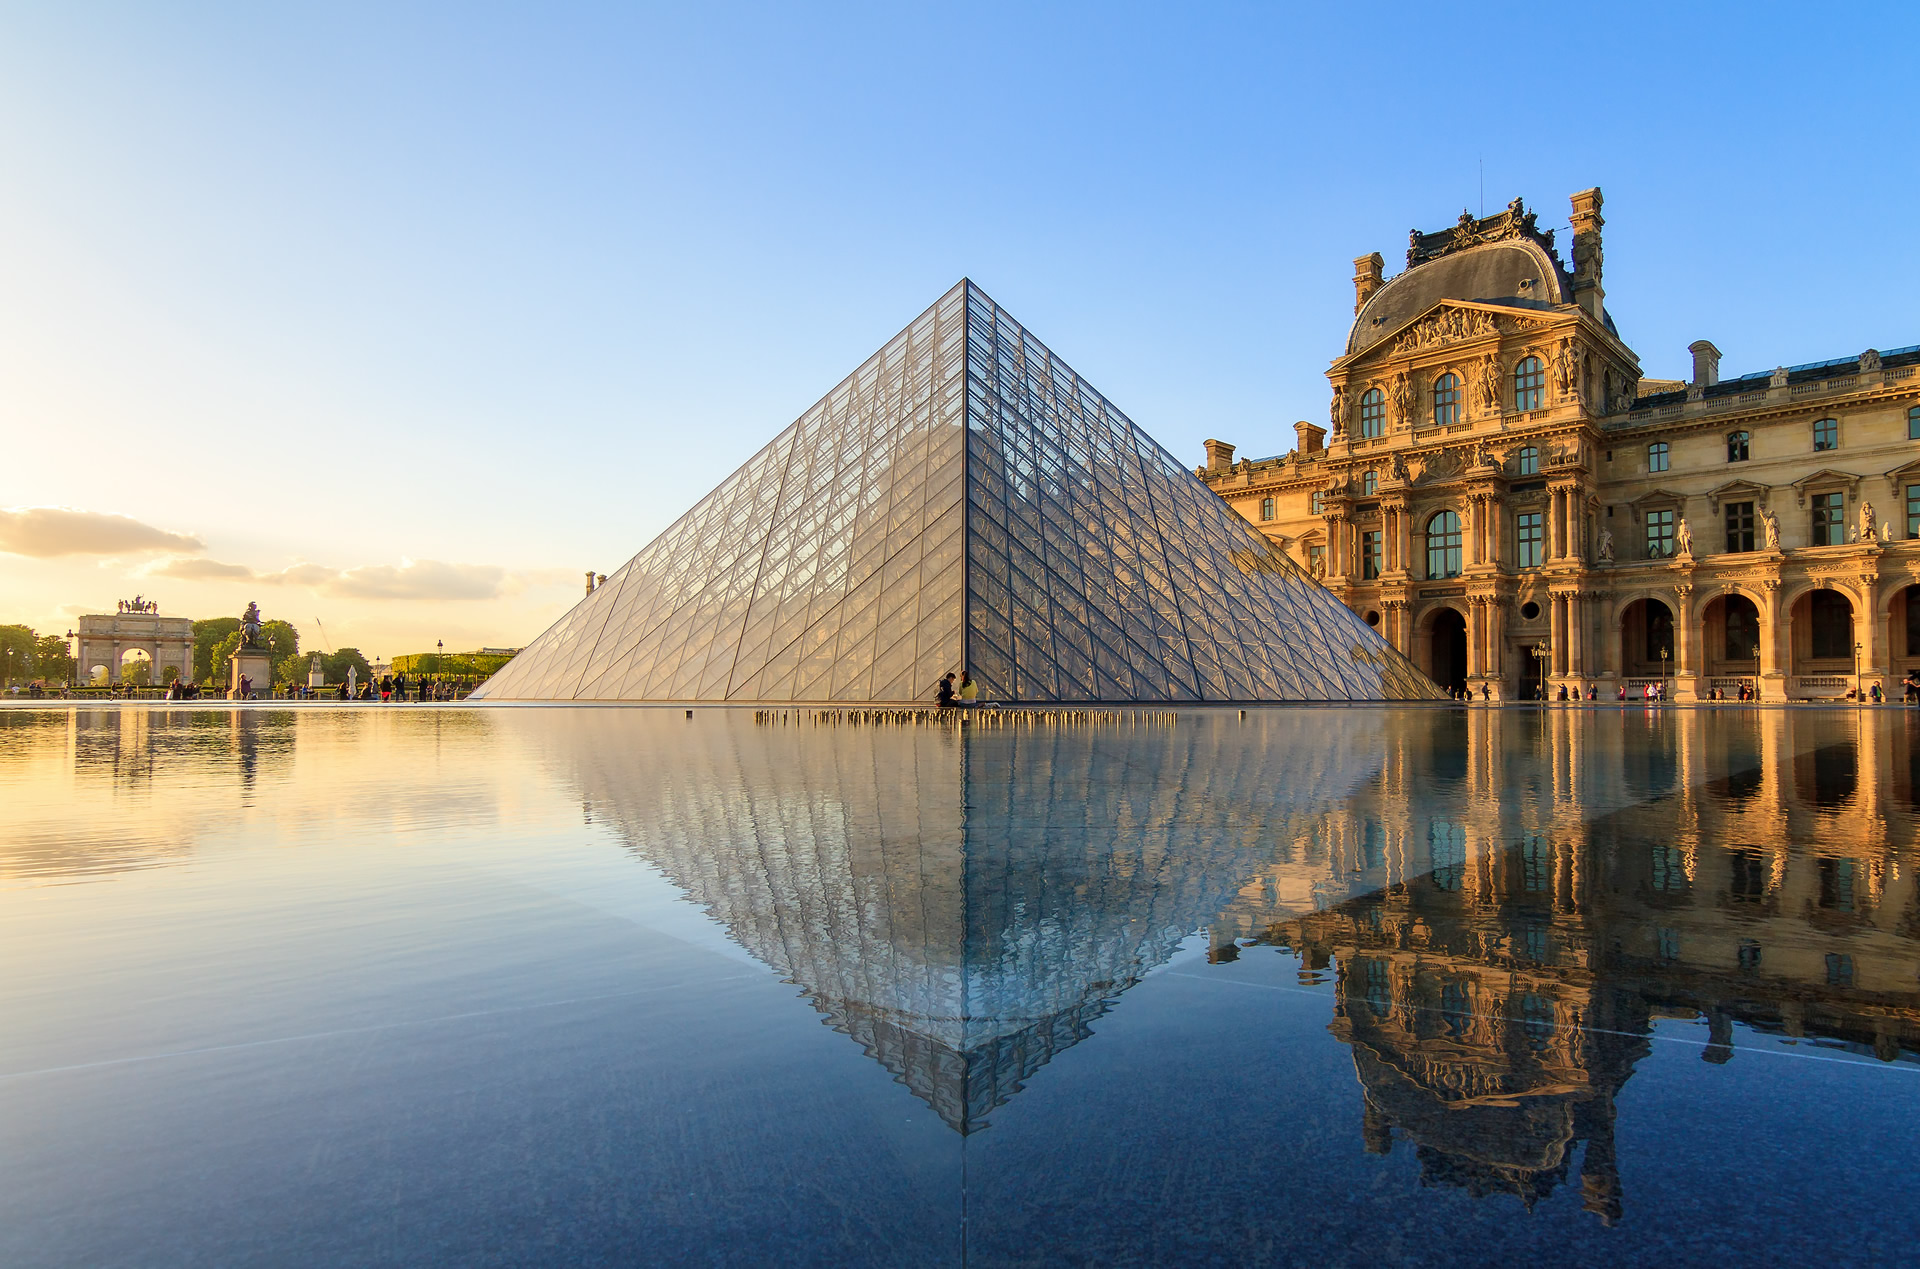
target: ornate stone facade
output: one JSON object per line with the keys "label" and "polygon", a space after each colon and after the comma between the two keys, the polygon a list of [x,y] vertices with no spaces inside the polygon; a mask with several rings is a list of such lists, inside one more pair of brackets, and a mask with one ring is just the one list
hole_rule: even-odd
{"label": "ornate stone facade", "polygon": [[1234,446],[1210,441],[1203,479],[1443,685],[1502,700],[1536,693],[1640,691],[1654,680],[1679,701],[1753,688],[1765,699],[1829,699],[1878,687],[1894,696],[1920,657],[1920,345],[1720,379],[1718,348],[1697,340],[1690,381],[1648,380],[1604,308],[1601,196],[1596,188],[1572,196],[1573,265],[1568,268],[1518,199],[1503,213],[1412,238],[1406,272],[1386,280],[1378,254],[1356,261],[1356,314],[1344,354],[1331,364],[1331,431],[1300,423],[1296,449],[1281,457],[1234,462]]}

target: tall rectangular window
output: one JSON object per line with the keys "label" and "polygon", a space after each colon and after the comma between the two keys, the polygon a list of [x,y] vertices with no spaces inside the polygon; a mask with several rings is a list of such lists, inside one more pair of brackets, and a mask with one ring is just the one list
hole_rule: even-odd
{"label": "tall rectangular window", "polygon": [[1650,559],[1670,558],[1674,552],[1675,512],[1670,509],[1647,512],[1645,516],[1646,542],[1646,557]]}
{"label": "tall rectangular window", "polygon": [[1669,471],[1670,450],[1667,442],[1655,442],[1648,447],[1648,469],[1651,474]]}
{"label": "tall rectangular window", "polygon": [[1920,440],[1920,405],[1910,409],[1907,418],[1909,440]]}
{"label": "tall rectangular window", "polygon": [[1521,569],[1540,568],[1544,563],[1544,513],[1540,512],[1521,513],[1516,518],[1518,542],[1517,563]]}
{"label": "tall rectangular window", "polygon": [[1829,451],[1837,448],[1837,420],[1830,418],[1817,420],[1813,426],[1813,447],[1815,451]]}
{"label": "tall rectangular window", "polygon": [[1844,544],[1844,494],[1839,492],[1813,494],[1812,527],[1811,543],[1816,546]]}
{"label": "tall rectangular window", "polygon": [[1322,513],[1323,503],[1323,494],[1319,491],[1310,492],[1309,503],[1310,514],[1318,515]]}
{"label": "tall rectangular window", "polygon": [[1749,461],[1749,432],[1742,430],[1730,433],[1727,438],[1727,459],[1728,463]]}
{"label": "tall rectangular window", "polygon": [[1272,521],[1275,517],[1275,501],[1272,496],[1262,497],[1260,504],[1260,520],[1265,521]]}
{"label": "tall rectangular window", "polygon": [[1362,531],[1361,538],[1361,553],[1362,579],[1368,581],[1376,580],[1381,576],[1383,556],[1383,535],[1381,531]]}
{"label": "tall rectangular window", "polygon": [[1920,538],[1920,485],[1908,485],[1905,489],[1907,526],[1907,539]]}
{"label": "tall rectangular window", "polygon": [[1313,576],[1318,577],[1324,575],[1325,549],[1324,545],[1310,545],[1308,549],[1309,567]]}
{"label": "tall rectangular window", "polygon": [[1755,549],[1755,510],[1753,501],[1727,503],[1726,512],[1726,529],[1727,551],[1732,552],[1748,552]]}

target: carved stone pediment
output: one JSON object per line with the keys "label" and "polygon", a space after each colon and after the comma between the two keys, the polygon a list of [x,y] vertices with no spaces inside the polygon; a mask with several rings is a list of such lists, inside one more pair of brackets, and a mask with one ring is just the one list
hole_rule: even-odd
{"label": "carved stone pediment", "polygon": [[1889,470],[1885,474],[1891,494],[1896,498],[1900,496],[1904,484],[1920,483],[1920,458]]}
{"label": "carved stone pediment", "polygon": [[1710,513],[1718,515],[1722,502],[1749,499],[1765,510],[1770,499],[1771,487],[1744,480],[1735,479],[1722,484],[1707,492]]}
{"label": "carved stone pediment", "polygon": [[1684,507],[1688,495],[1662,488],[1657,488],[1626,504],[1636,512],[1645,507],[1660,507],[1671,506],[1677,508]]}
{"label": "carved stone pediment", "polygon": [[1861,476],[1827,467],[1792,482],[1798,506],[1804,507],[1809,493],[1837,486],[1845,486],[1848,502],[1857,501]]}

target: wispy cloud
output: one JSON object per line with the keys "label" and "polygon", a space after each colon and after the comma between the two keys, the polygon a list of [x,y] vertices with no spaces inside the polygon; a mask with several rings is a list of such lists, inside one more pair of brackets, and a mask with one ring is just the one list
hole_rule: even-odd
{"label": "wispy cloud", "polygon": [[142,570],[142,575],[190,580],[243,579],[255,576],[253,570],[244,565],[227,563],[203,558],[174,557],[154,562]]}
{"label": "wispy cloud", "polygon": [[124,555],[163,551],[197,553],[206,547],[196,535],[169,532],[122,515],[59,507],[29,508],[0,508],[0,552],[37,558],[49,558],[78,555]]}
{"label": "wispy cloud", "polygon": [[500,566],[403,559],[399,565],[371,565],[342,569],[311,563],[296,564],[277,571],[261,572],[240,564],[190,557],[174,557],[152,563],[142,570],[143,575],[189,580],[250,580],[266,585],[292,585],[306,587],[330,596],[345,598],[401,600],[473,600],[497,598],[511,589],[515,580]]}
{"label": "wispy cloud", "polygon": [[400,566],[376,565],[345,570],[323,585],[326,592],[346,597],[377,599],[416,599],[464,600],[493,598],[500,595],[506,571],[498,566],[447,563],[428,560],[405,560]]}

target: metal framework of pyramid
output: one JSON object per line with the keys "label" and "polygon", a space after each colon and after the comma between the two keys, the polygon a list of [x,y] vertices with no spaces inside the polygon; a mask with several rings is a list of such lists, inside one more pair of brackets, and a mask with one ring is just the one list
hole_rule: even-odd
{"label": "metal framework of pyramid", "polygon": [[536,640],[475,693],[491,700],[717,702],[904,702],[930,699],[942,674],[967,669],[980,684],[981,699],[1008,702],[1220,702],[1430,699],[1440,690],[969,281],[961,282]]}

